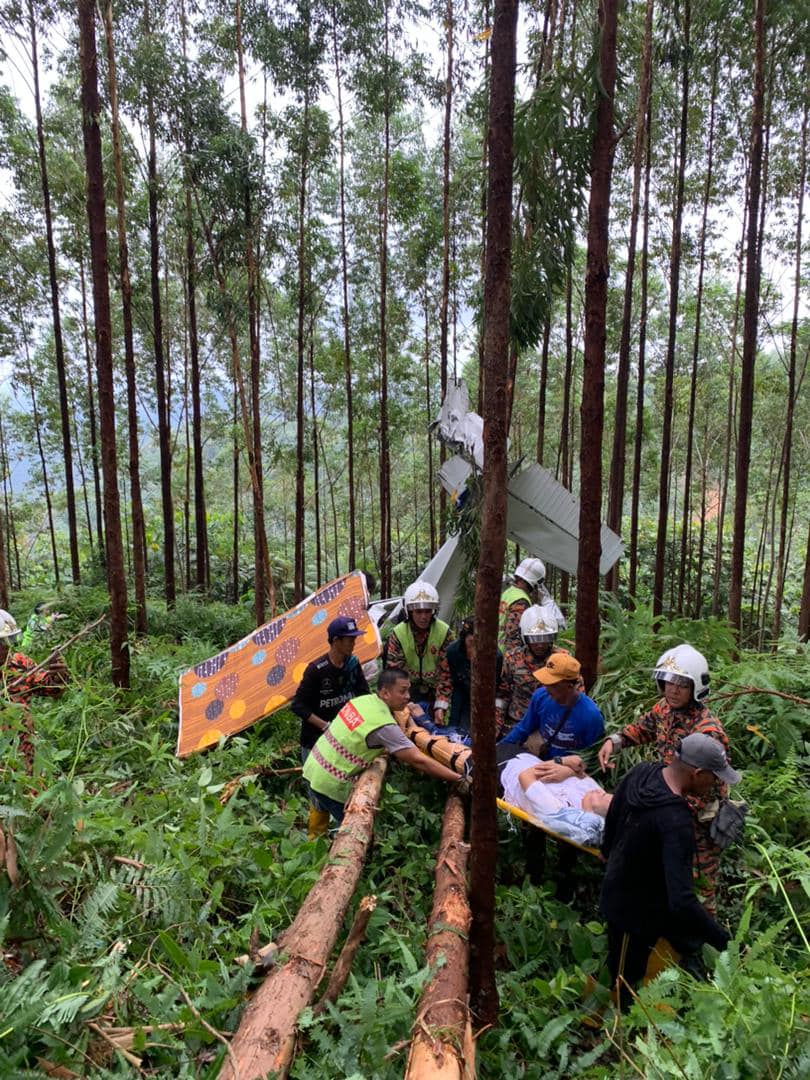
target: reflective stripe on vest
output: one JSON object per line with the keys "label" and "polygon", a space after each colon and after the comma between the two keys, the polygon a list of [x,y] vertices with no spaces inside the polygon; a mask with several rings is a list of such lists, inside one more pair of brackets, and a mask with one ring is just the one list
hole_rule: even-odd
{"label": "reflective stripe on vest", "polygon": [[504,635],[507,618],[510,607],[517,601],[522,600],[531,606],[531,598],[525,591],[513,585],[504,591],[501,597],[499,608],[499,626],[498,645],[504,652],[506,644]]}
{"label": "reflective stripe on vest", "polygon": [[387,705],[374,693],[352,699],[340,710],[328,728],[319,738],[306,760],[303,771],[304,777],[314,790],[341,803],[347,799],[351,789],[352,780],[382,752],[382,748],[369,748],[365,738],[376,729],[396,722]]}
{"label": "reflective stripe on vest", "polygon": [[448,624],[435,618],[431,624],[422,656],[418,654],[412,628],[409,621],[397,624],[393,631],[403,650],[408,673],[415,682],[434,682],[437,676],[439,653],[446,640],[449,630]]}

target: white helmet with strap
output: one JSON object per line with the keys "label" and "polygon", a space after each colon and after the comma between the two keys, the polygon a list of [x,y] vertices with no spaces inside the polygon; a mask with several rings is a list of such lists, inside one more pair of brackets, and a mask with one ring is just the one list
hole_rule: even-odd
{"label": "white helmet with strap", "polygon": [[558,622],[555,610],[556,606],[553,602],[540,605],[532,605],[523,612],[520,619],[520,630],[523,641],[529,644],[553,643],[558,631]]}
{"label": "white helmet with strap", "polygon": [[533,557],[527,557],[520,562],[516,568],[513,577],[521,579],[533,587],[545,579],[545,564],[539,558]]}
{"label": "white helmet with strap", "polygon": [[403,600],[406,611],[423,610],[437,611],[440,603],[439,595],[434,585],[422,579],[418,579],[405,590]]}
{"label": "white helmet with strap", "polygon": [[4,609],[0,609],[0,640],[6,640],[10,641],[17,637],[21,632],[19,627],[12,615]]}
{"label": "white helmet with strap", "polygon": [[705,657],[692,646],[685,643],[665,651],[658,660],[653,671],[653,678],[659,682],[668,682],[680,685],[691,685],[693,699],[699,703],[703,703],[709,695],[709,670]]}

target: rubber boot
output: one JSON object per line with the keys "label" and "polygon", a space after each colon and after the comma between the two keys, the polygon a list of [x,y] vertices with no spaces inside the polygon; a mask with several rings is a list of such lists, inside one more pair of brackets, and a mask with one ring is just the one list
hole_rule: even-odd
{"label": "rubber boot", "polygon": [[330,816],[328,812],[319,810],[310,806],[308,817],[308,839],[313,840],[327,833],[329,824]]}

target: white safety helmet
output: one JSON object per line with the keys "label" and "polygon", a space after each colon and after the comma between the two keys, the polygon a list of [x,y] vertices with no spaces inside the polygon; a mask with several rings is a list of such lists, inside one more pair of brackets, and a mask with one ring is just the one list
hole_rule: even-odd
{"label": "white safety helmet", "polygon": [[554,609],[556,605],[550,604],[532,605],[523,612],[520,619],[520,631],[525,644],[536,644],[553,643],[558,631],[558,622]]}
{"label": "white safety helmet", "polygon": [[406,611],[424,610],[437,611],[440,603],[438,591],[432,584],[419,578],[405,590],[403,600]]}
{"label": "white safety helmet", "polygon": [[701,704],[709,696],[709,670],[705,657],[692,646],[685,643],[665,651],[658,660],[653,672],[653,678],[658,682],[668,682],[682,685],[690,683],[694,700]]}
{"label": "white safety helmet", "polygon": [[0,609],[0,640],[5,640],[10,642],[16,639],[21,632],[19,627],[12,615],[4,609]]}
{"label": "white safety helmet", "polygon": [[514,577],[519,578],[527,582],[532,588],[545,579],[545,567],[543,562],[539,558],[529,557],[524,559],[519,563],[514,572]]}

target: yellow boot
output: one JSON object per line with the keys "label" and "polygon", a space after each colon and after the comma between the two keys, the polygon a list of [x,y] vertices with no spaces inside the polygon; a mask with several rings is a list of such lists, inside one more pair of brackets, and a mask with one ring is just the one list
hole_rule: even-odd
{"label": "yellow boot", "polygon": [[308,819],[308,839],[312,840],[327,833],[329,824],[330,816],[328,812],[319,810],[310,805]]}

